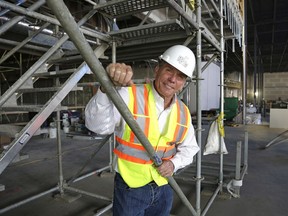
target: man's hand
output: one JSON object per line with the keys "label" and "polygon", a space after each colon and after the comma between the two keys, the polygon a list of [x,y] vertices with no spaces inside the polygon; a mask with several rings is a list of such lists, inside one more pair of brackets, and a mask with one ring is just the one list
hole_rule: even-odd
{"label": "man's hand", "polygon": [[160,175],[164,177],[172,176],[174,171],[174,166],[173,162],[169,160],[165,160],[158,168],[157,166],[157,169]]}
{"label": "man's hand", "polygon": [[129,86],[133,84],[132,78],[133,74],[133,72],[131,66],[123,63],[110,63],[106,68],[106,70],[113,83],[116,85],[114,86]]}

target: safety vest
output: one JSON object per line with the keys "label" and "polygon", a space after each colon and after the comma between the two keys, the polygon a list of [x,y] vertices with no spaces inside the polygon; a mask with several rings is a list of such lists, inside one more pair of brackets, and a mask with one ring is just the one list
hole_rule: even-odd
{"label": "safety vest", "polygon": [[[182,143],[186,136],[188,130],[191,125],[191,117],[188,109],[182,101],[176,98],[175,102],[172,106],[172,108],[161,135],[159,128],[158,117],[156,111],[156,105],[154,96],[152,90],[152,83],[139,86],[134,85],[128,88],[129,98],[128,107],[135,119],[155,150],[157,155],[163,160],[171,159],[176,153],[176,145]],[[152,181],[154,181],[160,186],[168,183],[167,179],[160,175],[153,165],[153,161],[150,159],[148,154],[135,135],[129,126],[125,124],[122,137],[116,136],[117,147],[114,149],[114,153],[118,156],[118,170],[125,182],[132,188],[141,187]]]}

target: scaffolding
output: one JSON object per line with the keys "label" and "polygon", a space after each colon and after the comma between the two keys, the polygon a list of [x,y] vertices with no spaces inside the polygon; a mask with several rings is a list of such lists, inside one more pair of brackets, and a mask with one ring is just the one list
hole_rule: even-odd
{"label": "scaffolding", "polygon": [[[238,40],[239,46],[246,44],[242,37],[243,21],[237,0],[199,0],[195,1],[195,12],[189,3],[183,0],[176,1],[172,0],[154,0],[144,1],[134,0],[130,1],[124,0],[118,0],[104,1],[98,4],[91,1],[86,1],[94,7],[77,24],[63,1],[57,0],[40,0],[32,4],[24,3],[24,7],[5,1],[0,1],[0,7],[5,8],[5,13],[12,12],[16,14],[21,14],[8,19],[5,24],[0,27],[0,36],[22,20],[27,17],[45,22],[39,29],[20,43],[13,43],[8,40],[4,40],[16,46],[0,59],[0,65],[15,53],[23,49],[31,49],[30,41],[43,31],[52,30],[56,33],[61,33],[62,37],[47,50],[40,46],[35,47],[34,52],[45,52],[41,56],[0,98],[1,112],[14,110],[23,111],[36,111],[37,115],[22,129],[18,136],[12,141],[7,149],[1,153],[0,166],[0,174],[4,171],[52,112],[57,112],[58,136],[58,151],[61,156],[60,121],[59,110],[66,110],[60,103],[79,82],[84,75],[93,72],[99,82],[104,88],[125,120],[132,129],[145,148],[156,165],[161,165],[161,160],[155,153],[149,142],[135,121],[106,74],[101,62],[108,62],[104,54],[111,57],[112,62],[127,61],[131,62],[157,58],[168,47],[175,44],[183,44],[193,50],[196,55],[196,72],[193,79],[196,81],[197,111],[196,138],[201,149],[202,143],[202,130],[201,89],[202,71],[218,57],[220,64],[220,93],[221,97],[220,114],[224,116],[224,68],[225,38]],[[197,153],[196,175],[188,181],[196,181],[196,200],[195,209],[180,188],[173,177],[169,177],[169,183],[192,215],[197,216],[204,216],[219,193],[223,192],[223,187],[227,187],[228,191],[235,197],[239,196],[243,178],[247,171],[248,165],[248,134],[245,132],[244,155],[244,165],[242,166],[241,152],[242,152],[241,142],[237,143],[237,150],[235,176],[227,185],[223,178],[224,166],[223,153],[219,154],[219,163],[210,165],[219,167],[217,188],[203,209],[201,202],[201,185],[203,180],[202,169],[203,163],[201,150]],[[11,106],[10,100],[32,76],[41,75],[44,66],[48,68],[55,64],[69,60],[73,60],[85,60],[77,69],[66,69],[63,73],[72,73],[64,83],[56,88],[45,90],[56,92],[43,106]],[[109,198],[96,195],[63,184],[61,157],[59,156],[59,186],[51,189],[24,201],[0,210],[2,213],[20,205],[57,190],[62,194],[66,191],[71,191],[112,202]],[[101,15],[107,23],[106,29],[104,33],[83,25],[96,13]],[[141,22],[132,27],[118,29],[117,20],[128,16],[141,17]],[[64,48],[65,44],[72,41],[77,49],[77,54],[72,57],[66,57],[64,52],[73,52]],[[205,55],[210,56],[210,61],[201,68],[202,59]],[[111,203],[97,214],[100,215],[112,207]],[[111,169],[112,164],[111,159],[109,165],[100,170]],[[180,95],[189,90],[189,82]],[[40,8],[46,10],[44,14],[35,11]],[[221,141],[220,145],[222,150],[224,142]],[[77,180],[77,175],[70,182]],[[106,142],[109,138],[105,138],[102,144]],[[44,91],[37,89],[32,89],[36,91]],[[26,91],[22,88],[22,93]]]}

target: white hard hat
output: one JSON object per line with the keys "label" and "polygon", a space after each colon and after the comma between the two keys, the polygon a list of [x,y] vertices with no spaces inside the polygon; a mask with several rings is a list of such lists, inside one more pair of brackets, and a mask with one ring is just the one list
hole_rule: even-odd
{"label": "white hard hat", "polygon": [[192,78],[193,72],[195,68],[195,58],[194,54],[190,49],[185,46],[181,45],[174,45],[166,50],[159,58],[161,60],[163,60],[171,65],[189,77]]}

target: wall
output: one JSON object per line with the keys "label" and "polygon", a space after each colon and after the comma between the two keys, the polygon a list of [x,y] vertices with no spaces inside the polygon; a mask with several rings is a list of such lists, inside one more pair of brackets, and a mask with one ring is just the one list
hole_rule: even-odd
{"label": "wall", "polygon": [[[220,100],[220,67],[213,63],[211,63],[202,74],[202,76],[203,80],[199,82],[201,82],[201,109],[204,110],[218,109],[220,105],[219,106]],[[197,112],[196,111],[196,84],[192,84],[190,90],[191,100],[188,106],[189,106],[191,113]],[[202,62],[202,68],[206,63],[207,62]]]}
{"label": "wall", "polygon": [[282,100],[287,101],[288,99],[288,73],[284,73],[286,72],[282,73],[265,73],[264,76],[263,87],[264,85],[264,98],[266,101],[277,100],[279,99],[279,96]]}

